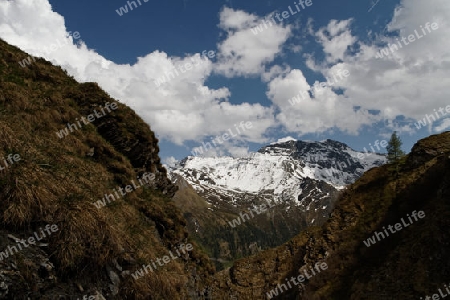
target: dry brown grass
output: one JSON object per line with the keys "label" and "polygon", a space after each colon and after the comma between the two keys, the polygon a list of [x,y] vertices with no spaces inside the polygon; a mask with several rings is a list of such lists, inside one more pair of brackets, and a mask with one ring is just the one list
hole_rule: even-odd
{"label": "dry brown grass", "polygon": [[[40,60],[25,68],[21,68],[16,61],[22,60],[24,54],[0,40],[0,158],[7,153],[18,153],[22,159],[0,174],[0,222],[3,227],[19,232],[32,232],[47,224],[57,224],[60,229],[49,237],[49,254],[61,277],[70,281],[77,279],[92,285],[99,284],[101,278],[105,279],[105,267],[115,260],[124,263],[126,269],[133,272],[152,259],[166,255],[168,251],[188,238],[184,219],[168,198],[159,191],[151,188],[141,188],[101,209],[97,209],[93,204],[118,186],[128,184],[144,171],[165,172],[159,162],[157,140],[149,127],[129,108],[119,103],[119,110],[108,113],[110,124],[118,127],[117,135],[125,142],[135,139],[141,141],[146,147],[153,144],[154,160],[142,162],[136,160],[136,150],[119,151],[100,134],[95,124],[88,124],[60,140],[55,133],[64,128],[67,123],[74,123],[76,119],[91,113],[95,107],[114,101],[95,84],[78,84],[60,69]],[[195,266],[200,276],[212,271],[206,256],[194,248],[191,261],[175,260],[156,273],[136,281],[130,277],[122,279],[120,297],[130,299],[178,299],[185,293],[189,270]],[[92,157],[86,155],[93,147],[96,154]]]}

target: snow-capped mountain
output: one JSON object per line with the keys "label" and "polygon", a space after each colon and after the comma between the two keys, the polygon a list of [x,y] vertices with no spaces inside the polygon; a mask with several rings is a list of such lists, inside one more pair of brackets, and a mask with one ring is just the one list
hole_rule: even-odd
{"label": "snow-capped mountain", "polygon": [[[367,170],[386,162],[385,156],[379,154],[358,152],[342,143],[330,140],[319,142],[299,141],[288,139],[264,147],[246,158],[220,157],[187,157],[172,167],[168,167],[170,179],[180,188],[173,201],[183,211],[190,233],[206,247],[219,268],[223,267],[219,263],[250,255],[262,250],[280,245],[309,226],[320,225],[326,221],[332,211],[340,189],[353,182]],[[250,211],[268,203],[273,203],[263,214],[253,215]],[[232,222],[240,218],[239,225]],[[252,217],[244,219],[246,214]]]}
{"label": "snow-capped mountain", "polygon": [[187,157],[174,167],[170,168],[170,172],[181,176],[201,194],[208,196],[212,193],[220,197],[231,198],[233,202],[238,195],[266,195],[276,201],[289,198],[300,202],[302,191],[300,187],[305,178],[326,182],[337,189],[341,189],[354,181],[370,168],[384,164],[386,160],[385,156],[380,154],[359,152],[352,149],[345,144],[331,140],[327,140],[320,142],[311,142],[290,140],[280,143],[274,143],[264,147],[249,157],[242,158],[224,157]]}

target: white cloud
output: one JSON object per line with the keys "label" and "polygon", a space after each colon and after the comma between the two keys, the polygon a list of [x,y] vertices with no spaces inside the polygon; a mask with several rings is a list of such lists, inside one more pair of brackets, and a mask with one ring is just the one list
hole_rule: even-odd
{"label": "white cloud", "polygon": [[234,157],[247,157],[250,155],[249,148],[247,147],[230,147],[227,149],[230,154]]}
{"label": "white cloud", "polygon": [[[120,65],[106,59],[83,44],[79,47],[70,42],[61,49],[47,54],[40,49],[59,40],[64,41],[67,35],[64,18],[52,10],[47,0],[18,0],[16,1],[0,1],[0,37],[33,55],[41,55],[48,60],[67,69],[70,74],[80,81],[95,81],[113,97],[129,105],[156,131],[159,137],[181,145],[188,140],[202,140],[204,136],[220,134],[241,120],[253,120],[254,129],[241,138],[251,141],[265,141],[264,131],[275,123],[272,109],[261,105],[244,103],[237,105],[229,104],[228,99],[230,93],[227,88],[211,89],[205,86],[205,81],[213,70],[213,62],[204,58],[202,63],[188,71],[179,71],[176,77],[158,87],[154,82],[166,73],[192,62],[191,59],[200,60],[200,53],[183,57],[172,57],[157,50],[142,57],[138,57],[137,63],[133,65]],[[223,28],[236,28],[252,21],[252,17],[242,12],[230,12],[229,16],[222,14]],[[223,44],[223,50],[234,43],[230,41]],[[84,34],[80,31],[81,39]]]}
{"label": "white cloud", "polygon": [[289,25],[285,26],[281,24],[273,24],[257,34],[251,32],[255,27],[260,25],[263,19],[239,10],[235,10],[225,7],[220,13],[220,22],[219,27],[225,30],[227,35],[226,39],[218,44],[218,62],[215,66],[215,71],[228,77],[258,75],[264,73],[266,64],[272,62],[281,51],[283,45],[291,34],[291,29]]}
{"label": "white cloud", "polygon": [[[387,127],[403,132],[414,133],[413,122],[429,112],[431,108],[448,106],[450,78],[450,32],[447,21],[450,17],[450,2],[443,0],[434,1],[432,5],[418,0],[404,0],[396,11],[394,18],[387,27],[391,37],[381,36],[367,43],[358,42],[358,38],[351,35],[350,26],[354,20],[330,21],[328,26],[321,28],[314,34],[323,48],[327,58],[323,61],[317,60],[313,54],[305,54],[306,64],[311,70],[318,72],[325,76],[340,69],[347,69],[351,75],[345,80],[340,80],[338,84],[343,92],[342,96],[330,89],[312,99],[308,96],[293,107],[287,101],[298,93],[298,91],[307,89],[306,80],[300,70],[293,69],[288,76],[279,76],[269,83],[268,96],[280,110],[277,120],[283,124],[287,130],[300,134],[322,132],[336,127],[349,133],[356,133],[365,125],[377,124],[381,121],[386,121]],[[395,32],[399,36],[406,36],[419,29],[428,22],[437,22],[440,28],[392,54],[379,60],[375,57],[378,51],[388,43],[396,43]],[[353,55],[346,51],[348,47],[361,46],[361,53]],[[394,119],[399,116],[406,116],[406,124],[399,124]],[[378,115],[370,114],[369,110],[380,111]],[[308,28],[313,32],[311,21]]]}
{"label": "white cloud", "polygon": [[288,137],[281,138],[276,141],[277,142],[275,142],[271,144],[275,144],[284,143],[290,141],[294,141],[298,140],[290,136],[286,136]]}
{"label": "white cloud", "polygon": [[435,132],[440,132],[450,128],[450,118],[447,118],[443,120],[440,125],[436,126],[434,129]]}
{"label": "white cloud", "polygon": [[291,68],[287,65],[284,66],[274,65],[267,71],[261,75],[261,79],[265,82],[269,82],[270,81],[274,78],[281,74],[285,74],[290,72]]}
{"label": "white cloud", "polygon": [[347,32],[349,26],[352,21],[352,19],[348,19],[343,21],[333,20],[330,21],[326,28],[332,38],[336,36],[339,34]]}
{"label": "white cloud", "polygon": [[327,55],[327,62],[332,63],[336,62],[339,60],[343,60],[348,47],[352,45],[356,42],[357,38],[352,35],[349,27],[353,19],[343,20],[344,21],[331,20],[326,28],[322,28],[315,34],[318,38],[324,49],[324,51]]}
{"label": "white cloud", "polygon": [[175,167],[175,166],[178,161],[175,157],[171,156],[169,157],[165,157],[167,158],[163,159],[163,165],[170,167]]}
{"label": "white cloud", "polygon": [[[248,146],[245,146],[243,141],[237,139],[233,139],[226,141],[220,139],[221,143],[216,141],[216,147],[210,138],[206,139],[201,143],[189,150],[190,154],[188,155],[193,155],[203,157],[216,157],[223,156],[242,157],[246,157],[250,154]],[[232,133],[235,134],[236,132]]]}
{"label": "white cloud", "polygon": [[[280,112],[277,116],[277,120],[286,128],[288,132],[295,132],[300,135],[325,132],[335,127],[345,132],[353,134],[357,134],[362,124],[370,124],[375,120],[375,116],[370,115],[367,111],[354,109],[352,103],[342,95],[338,95],[333,91],[331,86],[326,87],[316,94],[312,95],[308,92],[311,88],[308,84],[301,70],[295,69],[285,76],[282,75],[276,78],[269,83],[269,87],[267,95],[275,105],[279,108]],[[293,105],[288,100],[297,97]]]}
{"label": "white cloud", "polygon": [[[422,25],[428,22],[439,21],[439,29],[408,45],[397,51],[392,55],[379,60],[375,58],[376,52],[386,44],[368,46],[361,43],[364,49],[363,54],[358,57],[345,57],[344,62],[351,75],[344,85],[346,95],[354,105],[360,105],[366,109],[380,110],[383,118],[392,119],[399,115],[403,115],[408,118],[419,119],[432,108],[448,105],[448,87],[450,83],[450,32],[446,21],[450,16],[450,2],[443,0],[434,1],[432,6],[417,0],[402,1],[402,2],[388,26],[389,30],[401,36],[411,34]],[[382,37],[381,40],[392,43],[397,42],[395,38]]]}
{"label": "white cloud", "polygon": [[235,10],[228,7],[224,7],[220,13],[220,22],[219,27],[225,30],[240,30],[247,29],[252,26],[258,21],[258,17],[254,15],[245,12],[241,10]]}

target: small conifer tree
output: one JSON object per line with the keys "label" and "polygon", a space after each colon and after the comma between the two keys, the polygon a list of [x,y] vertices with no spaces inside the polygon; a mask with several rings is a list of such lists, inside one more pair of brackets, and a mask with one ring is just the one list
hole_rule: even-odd
{"label": "small conifer tree", "polygon": [[395,130],[393,134],[392,134],[390,139],[386,148],[388,153],[387,158],[389,163],[393,163],[398,162],[400,158],[401,158],[406,154],[401,150],[402,143],[401,139],[397,135]]}

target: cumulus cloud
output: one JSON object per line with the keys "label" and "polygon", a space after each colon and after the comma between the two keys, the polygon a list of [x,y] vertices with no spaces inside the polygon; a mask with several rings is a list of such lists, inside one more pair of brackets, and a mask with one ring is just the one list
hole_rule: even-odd
{"label": "cumulus cloud", "polygon": [[261,79],[265,82],[269,82],[270,81],[279,75],[289,73],[291,69],[290,66],[287,65],[283,66],[278,65],[274,65],[267,71],[261,75]]}
{"label": "cumulus cloud", "polygon": [[[64,68],[79,81],[95,81],[112,96],[133,108],[157,133],[159,137],[180,145],[189,140],[200,140],[206,136],[219,134],[241,121],[254,120],[255,129],[244,136],[249,141],[260,142],[266,140],[263,132],[275,122],[272,109],[261,105],[244,103],[235,105],[228,102],[230,91],[225,87],[217,89],[211,89],[204,84],[214,69],[213,61],[199,53],[178,57],[170,56],[163,52],[156,50],[142,57],[138,57],[137,62],[132,65],[126,64],[120,65],[106,59],[84,44],[74,45],[72,37],[68,36],[63,17],[52,10],[48,0],[19,0],[15,1],[0,1],[0,37],[33,55],[40,56]],[[221,24],[225,30],[236,30],[257,19],[243,12],[229,10],[225,10],[221,16]],[[58,41],[65,42],[64,47],[47,54],[42,48]],[[233,48],[233,41],[228,40],[221,49]],[[166,82],[157,82],[164,75]],[[221,63],[226,64],[226,59],[222,58]],[[187,64],[191,64],[189,71]]]}
{"label": "cumulus cloud", "polygon": [[212,146],[212,147],[207,146],[205,149],[204,145],[210,142],[210,145],[213,145],[211,140],[206,140],[201,144],[191,149],[189,155],[193,155],[201,157],[218,157],[222,156],[241,157],[248,157],[250,154],[249,147],[244,145],[242,141],[231,140],[227,141],[223,141],[223,143],[216,147]]}
{"label": "cumulus cloud", "polygon": [[[402,1],[396,11],[393,19],[387,26],[391,37],[384,36],[379,39],[383,42],[370,45],[360,43],[364,53],[356,57],[344,56],[344,63],[351,75],[343,85],[345,91],[344,95],[355,105],[359,105],[366,109],[379,110],[384,118],[393,119],[397,116],[404,116],[411,119],[418,119],[429,111],[430,107],[438,107],[448,105],[448,86],[450,82],[450,33],[447,21],[450,16],[450,2],[443,0],[438,0],[429,5],[417,0]],[[439,29],[398,50],[391,55],[376,59],[376,53],[388,43],[397,43],[397,39],[413,33],[428,22],[439,22]]]}
{"label": "cumulus cloud", "polygon": [[[350,76],[331,87],[325,88],[323,93],[315,95],[308,94],[292,106],[288,101],[300,92],[310,90],[303,71],[293,68],[289,74],[276,77],[268,84],[268,98],[280,109],[276,119],[289,131],[302,135],[309,133],[325,132],[336,128],[347,133],[356,134],[365,126],[384,124],[385,128],[394,129],[401,132],[415,133],[413,122],[421,117],[433,107],[443,107],[448,106],[450,77],[450,32],[447,21],[450,17],[450,1],[439,0],[430,5],[418,0],[406,0],[401,2],[388,26],[388,35],[378,35],[375,39],[364,43],[351,34],[352,19],[340,21],[333,20],[326,26],[315,31],[309,21],[309,32],[316,37],[326,55],[324,60],[319,60],[311,53],[304,55],[306,66],[325,77],[342,69],[348,70]],[[390,43],[397,43],[397,39],[414,33],[416,29],[421,32],[421,25],[425,27],[426,22],[435,22],[439,25],[438,29],[391,54],[378,59],[376,54]],[[360,49],[360,53],[352,54],[346,49]],[[399,117],[403,117],[403,125],[397,121]],[[442,131],[446,124],[435,128]]]}
{"label": "cumulus cloud", "polygon": [[[335,127],[344,132],[356,134],[362,124],[370,124],[374,121],[375,117],[366,111],[359,109],[355,109],[352,103],[342,95],[336,94],[333,90],[333,86],[328,86],[319,89],[320,85],[316,82],[316,87],[313,91],[301,70],[295,69],[286,75],[279,76],[270,82],[267,95],[280,110],[277,119],[289,132],[295,132],[300,135],[304,135],[310,133],[319,133],[329,131]],[[342,85],[345,80],[344,75],[342,80],[338,85]],[[334,86],[338,86],[337,82]]]}
{"label": "cumulus cloud", "polygon": [[327,54],[327,62],[332,63],[336,62],[339,60],[343,60],[348,47],[356,42],[357,38],[352,35],[349,27],[352,21],[352,19],[340,21],[334,20],[330,21],[327,27],[321,28],[316,34],[317,39],[318,37],[320,43],[323,47],[323,51]]}
{"label": "cumulus cloud", "polygon": [[218,61],[215,67],[215,71],[228,77],[258,75],[264,72],[266,64],[272,62],[281,51],[283,45],[289,37],[291,33],[291,28],[289,25],[277,24],[268,25],[262,32],[255,34],[256,27],[261,25],[264,19],[240,10],[224,7],[220,14],[220,22],[219,27],[225,31],[227,38],[218,44]]}
{"label": "cumulus cloud", "polygon": [[249,148],[247,147],[237,147],[233,146],[229,148],[228,151],[231,155],[231,156],[236,157],[247,157],[250,155]]}
{"label": "cumulus cloud", "polygon": [[163,165],[166,166],[171,167],[175,167],[177,162],[179,161],[174,157],[172,156],[169,157],[165,157],[167,158],[163,159]]}
{"label": "cumulus cloud", "polygon": [[435,127],[434,130],[436,132],[441,132],[445,130],[450,129],[450,118],[447,118],[443,120],[440,125]]}

